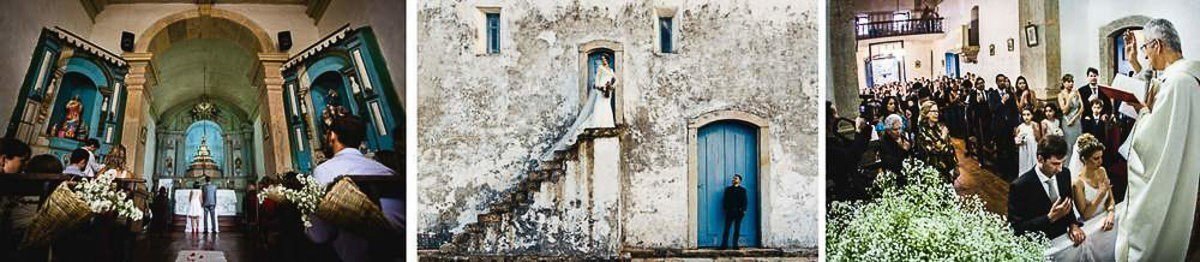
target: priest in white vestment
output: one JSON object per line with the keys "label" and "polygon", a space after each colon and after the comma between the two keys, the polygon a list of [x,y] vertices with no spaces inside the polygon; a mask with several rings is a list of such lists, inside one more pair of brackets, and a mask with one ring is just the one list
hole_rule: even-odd
{"label": "priest in white vestment", "polygon": [[[1153,19],[1144,26],[1144,45],[1125,49],[1132,52],[1134,59],[1130,59],[1135,69],[1141,69],[1136,60],[1136,52],[1140,48],[1149,61],[1152,78],[1143,103],[1130,103],[1138,112],[1139,117],[1129,137],[1130,148],[1127,155],[1129,184],[1124,214],[1118,214],[1116,257],[1118,261],[1181,261],[1185,259],[1193,227],[1200,173],[1200,62],[1184,60],[1179,36],[1172,23],[1163,19]],[[1128,45],[1136,46],[1136,41]]]}

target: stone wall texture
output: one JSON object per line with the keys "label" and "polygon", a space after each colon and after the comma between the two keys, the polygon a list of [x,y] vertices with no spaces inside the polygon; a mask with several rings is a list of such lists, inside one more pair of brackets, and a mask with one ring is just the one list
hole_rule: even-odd
{"label": "stone wall texture", "polygon": [[[544,152],[569,127],[581,103],[580,45],[597,40],[617,42],[622,50],[616,66],[622,90],[617,96],[624,104],[619,110],[627,128],[621,138],[621,180],[594,183],[620,183],[623,246],[642,248],[693,248],[686,223],[694,209],[688,204],[689,154],[688,120],[710,112],[732,110],[752,114],[769,121],[769,144],[760,147],[770,152],[769,177],[772,188],[765,200],[764,246],[779,248],[816,248],[820,207],[817,162],[818,151],[817,1],[531,1],[423,1],[418,4],[418,144],[419,232],[422,236],[458,233],[500,195],[524,177],[532,159]],[[478,54],[480,6],[501,8],[501,53]],[[673,9],[678,32],[677,53],[664,54],[657,52],[656,14]]]}

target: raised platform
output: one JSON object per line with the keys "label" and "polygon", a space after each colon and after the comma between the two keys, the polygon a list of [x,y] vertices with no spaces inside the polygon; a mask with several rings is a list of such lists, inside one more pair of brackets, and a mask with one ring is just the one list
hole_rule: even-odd
{"label": "raised platform", "polygon": [[[239,230],[241,226],[240,220],[242,220],[240,216],[218,216],[218,220],[219,230],[222,232],[234,232]],[[183,232],[186,227],[186,216],[178,215],[173,215],[170,232]],[[200,223],[204,223],[202,219]]]}

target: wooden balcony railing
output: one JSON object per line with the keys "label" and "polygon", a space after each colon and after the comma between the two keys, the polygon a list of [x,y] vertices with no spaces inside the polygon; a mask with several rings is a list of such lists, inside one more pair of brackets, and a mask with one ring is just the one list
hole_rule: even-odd
{"label": "wooden balcony railing", "polygon": [[912,19],[902,20],[880,21],[856,24],[856,35],[858,40],[886,37],[926,34],[935,34],[944,33],[942,22],[944,18],[931,18],[927,19]]}

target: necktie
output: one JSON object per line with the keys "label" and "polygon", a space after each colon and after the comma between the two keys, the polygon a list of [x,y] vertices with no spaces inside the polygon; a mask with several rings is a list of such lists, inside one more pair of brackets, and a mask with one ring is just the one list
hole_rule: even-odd
{"label": "necktie", "polygon": [[1059,199],[1059,194],[1057,189],[1054,183],[1052,178],[1051,180],[1047,180],[1045,183],[1049,189],[1050,199],[1052,203],[1056,203]]}

